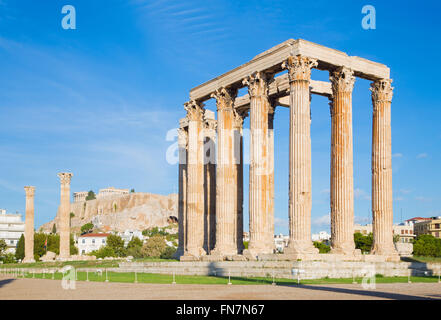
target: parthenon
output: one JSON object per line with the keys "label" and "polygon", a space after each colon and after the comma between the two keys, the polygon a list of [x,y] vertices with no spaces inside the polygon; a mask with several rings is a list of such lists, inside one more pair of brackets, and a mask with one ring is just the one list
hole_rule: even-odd
{"label": "parthenon", "polygon": [[[187,115],[180,121],[179,136],[179,243],[178,254],[182,260],[202,260],[217,261],[227,259],[248,260],[271,256],[274,252],[274,117],[277,106],[290,108],[289,126],[289,201],[287,210],[289,217],[289,243],[283,255],[286,259],[314,260],[320,257],[311,240],[311,119],[310,102],[313,94],[329,97],[331,121],[331,162],[330,183],[331,255],[349,259],[361,259],[361,252],[355,248],[353,237],[354,213],[352,112],[352,92],[356,77],[370,80],[373,110],[372,151],[372,209],[374,242],[371,254],[389,261],[395,261],[399,259],[393,244],[392,171],[391,136],[391,111],[392,89],[389,68],[384,65],[300,39],[290,39],[256,56],[250,61],[190,90],[190,100],[184,104]],[[243,246],[243,121],[249,114],[250,120],[249,219],[250,242],[246,250]],[[329,82],[311,80],[311,68],[329,71]],[[217,120],[204,106],[204,100],[216,98]],[[238,97],[238,89],[248,87],[248,94]],[[275,76],[286,70],[284,74]]]}

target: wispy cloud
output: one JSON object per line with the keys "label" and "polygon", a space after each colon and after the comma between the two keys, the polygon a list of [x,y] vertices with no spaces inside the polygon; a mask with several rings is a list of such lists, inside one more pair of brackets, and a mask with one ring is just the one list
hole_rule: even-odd
{"label": "wispy cloud", "polygon": [[416,158],[419,159],[427,158],[428,156],[428,154],[426,153],[422,153],[418,154]]}
{"label": "wispy cloud", "polygon": [[417,196],[416,195],[415,200],[422,202],[428,202],[432,201],[432,199],[428,197],[422,196]]}
{"label": "wispy cloud", "polygon": [[311,221],[311,225],[317,227],[322,226],[326,226],[330,225],[330,215],[329,213],[326,215],[324,215],[320,217],[314,218]]}
{"label": "wispy cloud", "polygon": [[394,153],[392,156],[392,157],[397,158],[402,158],[403,156],[403,154],[401,153]]}
{"label": "wispy cloud", "polygon": [[357,188],[354,191],[354,195],[355,199],[367,200],[371,200],[371,196],[365,191],[363,189]]}

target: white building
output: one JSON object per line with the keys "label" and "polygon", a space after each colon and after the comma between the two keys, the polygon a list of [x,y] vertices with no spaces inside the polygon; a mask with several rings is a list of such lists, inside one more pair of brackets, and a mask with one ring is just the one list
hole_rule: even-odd
{"label": "white building", "polygon": [[145,237],[142,235],[142,231],[136,230],[126,230],[123,232],[118,232],[117,235],[121,237],[124,241],[124,245],[127,246],[128,243],[135,237],[139,238],[142,242],[143,241]]}
{"label": "white building", "polygon": [[[415,238],[414,229],[414,224],[407,221],[404,223],[398,224],[394,224],[393,227],[393,232],[394,236],[397,235],[399,236],[399,242],[405,243],[409,243],[410,242]],[[364,235],[368,235],[368,234],[373,232],[373,229],[372,224],[363,225],[355,224],[354,227],[354,233],[360,233]]]}
{"label": "white building", "polygon": [[105,233],[88,233],[90,234],[85,234],[78,237],[78,245],[79,253],[80,255],[84,255],[89,253],[95,250],[97,250],[106,245],[106,243],[107,237],[111,234]]}
{"label": "white building", "polygon": [[288,235],[279,234],[274,236],[274,241],[275,247],[278,252],[283,252],[285,247],[288,245],[289,237]]}
{"label": "white building", "polygon": [[321,231],[317,234],[312,234],[311,237],[312,241],[317,241],[324,242],[326,243],[330,241],[331,237],[331,236],[328,232],[324,231]]}
{"label": "white building", "polygon": [[22,220],[21,214],[7,214],[5,209],[0,209],[0,239],[4,239],[8,247],[6,252],[14,253],[18,242],[25,229],[25,224]]}

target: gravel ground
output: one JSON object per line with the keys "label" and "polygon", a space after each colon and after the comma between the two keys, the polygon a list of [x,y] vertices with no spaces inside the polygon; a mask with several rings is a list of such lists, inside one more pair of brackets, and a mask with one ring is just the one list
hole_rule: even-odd
{"label": "gravel ground", "polygon": [[176,299],[191,300],[201,299],[206,300],[268,300],[272,299],[287,300],[319,300],[323,299],[342,300],[350,299],[354,300],[375,299],[441,299],[441,283],[425,283],[377,284],[375,290],[366,290],[359,284],[313,285],[289,286],[254,285],[222,285],[138,284],[93,282],[77,281],[75,289],[66,290],[62,288],[62,281],[45,279],[16,279],[5,277],[0,277],[0,300],[15,299],[28,299],[33,300],[56,299],[68,300],[83,299],[147,299],[172,300]]}

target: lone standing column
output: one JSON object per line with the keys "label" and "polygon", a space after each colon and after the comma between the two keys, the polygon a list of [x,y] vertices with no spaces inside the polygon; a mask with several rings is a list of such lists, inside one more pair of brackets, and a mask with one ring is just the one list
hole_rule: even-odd
{"label": "lone standing column", "polygon": [[186,233],[187,237],[187,244],[185,256],[200,257],[207,254],[203,248],[204,242],[204,168],[203,141],[204,137],[203,132],[203,118],[204,110],[203,105],[192,100],[184,105],[187,111],[188,125],[188,148],[187,181],[187,229]]}
{"label": "lone standing column", "polygon": [[23,262],[26,263],[30,263],[35,262],[34,255],[34,201],[35,187],[31,186],[25,186],[26,200],[26,207],[25,228],[25,232],[24,236],[25,242],[25,256]]}
{"label": "lone standing column", "polygon": [[345,67],[342,67],[331,73],[330,78],[333,94],[333,100],[331,104],[332,129],[331,138],[331,186],[330,190],[331,208],[331,243],[332,253],[351,255],[356,254],[353,233],[354,214],[353,191],[353,148],[352,125],[352,92],[355,81],[352,70]]}
{"label": "lone standing column", "polygon": [[250,97],[250,166],[249,189],[249,212],[250,224],[249,226],[250,238],[248,249],[244,253],[254,256],[261,254],[273,253],[272,249],[268,247],[268,216],[269,202],[268,195],[269,181],[268,177],[269,165],[268,119],[270,105],[268,97],[268,86],[273,77],[261,72],[256,72],[242,82],[248,86],[248,90]]}
{"label": "lone standing column", "polygon": [[289,156],[289,208],[290,236],[288,247],[285,251],[288,254],[293,254],[301,256],[305,255],[318,253],[318,249],[313,246],[311,239],[311,211],[312,207],[311,190],[311,144],[310,127],[311,123],[310,102],[310,87],[311,68],[317,66],[317,61],[309,58],[298,55],[289,57],[283,65],[284,68],[288,69],[288,74],[290,85],[290,133]]}
{"label": "lone standing column", "polygon": [[58,175],[60,179],[61,185],[60,203],[59,214],[60,246],[60,250],[59,259],[66,259],[70,257],[70,182],[73,175],[72,173],[59,173]]}
{"label": "lone standing column", "polygon": [[392,186],[392,158],[391,135],[391,104],[393,93],[392,80],[388,79],[382,79],[371,84],[373,109],[372,172],[372,200],[373,222],[373,244],[371,253],[388,256],[399,260],[398,255],[393,243],[393,209]]}
{"label": "lone standing column", "polygon": [[179,243],[177,251],[174,257],[179,257],[183,255],[185,250],[186,242],[186,216],[187,176],[187,153],[188,135],[186,127],[181,126],[178,130],[178,137],[179,159],[179,177],[178,212],[179,234]]}
{"label": "lone standing column", "polygon": [[233,89],[222,88],[217,90],[213,95],[217,102],[218,119],[217,128],[218,135],[217,172],[216,224],[216,244],[212,254],[221,256],[237,254],[237,245],[235,241],[237,213],[237,190],[236,171],[234,157],[234,133],[233,129],[234,115],[233,106],[234,100],[237,94],[237,90]]}

